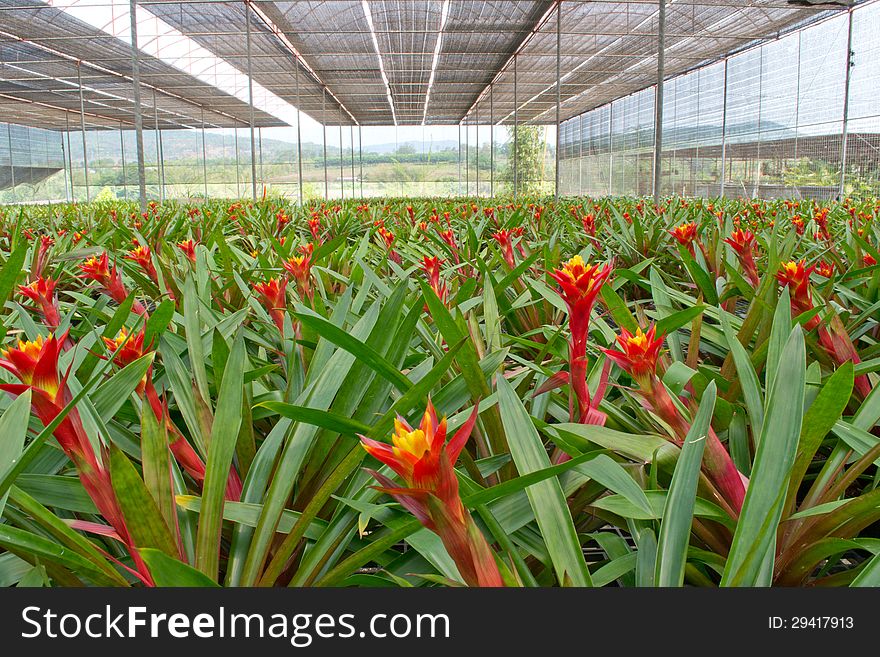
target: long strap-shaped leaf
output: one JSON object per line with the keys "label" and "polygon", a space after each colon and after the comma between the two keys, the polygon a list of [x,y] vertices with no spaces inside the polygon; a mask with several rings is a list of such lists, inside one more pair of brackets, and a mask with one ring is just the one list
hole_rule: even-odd
{"label": "long strap-shaped leaf", "polygon": [[765,404],[765,415],[748,490],[721,581],[721,586],[769,586],[771,581],[777,528],[781,517],[792,467],[795,461],[803,414],[806,371],[804,338],[800,326],[796,326],[791,332],[780,355],[772,386]]}
{"label": "long strap-shaped leaf", "polygon": [[678,586],[683,585],[687,553],[702,459],[716,398],[716,386],[713,380],[704,392],[699,409],[683,444],[680,456],[671,481],[665,504],[659,538],[655,566],[655,587]]}
{"label": "long strap-shaped leaf", "polygon": [[[26,393],[19,396],[6,410],[0,418],[0,478],[13,467],[21,455],[28,427],[28,419],[30,414],[31,394],[28,390]],[[8,491],[0,495],[0,518],[2,518],[3,512],[8,495]]]}
{"label": "long strap-shaped leaf", "polygon": [[[560,583],[564,584],[569,581],[576,586],[591,586],[591,579],[565,498],[558,480],[554,478],[537,483],[526,489],[527,494]],[[550,466],[550,461],[539,435],[522,403],[506,379],[498,377],[497,385],[502,421],[514,462],[520,474],[524,475]]]}
{"label": "long strap-shaped leaf", "polygon": [[206,471],[203,492],[203,506],[198,528],[196,547],[196,568],[216,582],[218,576],[220,539],[225,491],[241,423],[242,400],[245,363],[245,351],[243,334],[239,333],[235,340],[226,365],[218,396],[206,466]]}

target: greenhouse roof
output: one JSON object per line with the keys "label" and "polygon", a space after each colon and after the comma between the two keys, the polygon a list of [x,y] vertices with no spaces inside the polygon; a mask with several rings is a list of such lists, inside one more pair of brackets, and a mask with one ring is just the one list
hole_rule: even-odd
{"label": "greenhouse roof", "polygon": [[[250,10],[250,65],[253,82],[279,102],[298,108],[325,124],[391,125],[479,123],[513,123],[515,109],[518,122],[552,123],[556,122],[557,2],[494,0],[349,0],[280,2],[244,2],[143,0],[137,4],[189,41],[245,74],[248,69],[248,6]],[[127,10],[127,0],[0,0],[0,108],[0,119],[59,128],[66,112],[79,112],[77,61],[81,60],[87,125],[97,127],[132,123],[131,55],[124,41],[78,19],[68,8],[98,2]],[[567,0],[561,3],[560,27],[561,121],[656,83],[659,8],[656,0],[617,2]],[[670,77],[838,12],[840,7],[782,0],[671,0],[666,7],[665,72]],[[173,127],[200,124],[203,110],[206,126],[247,125],[250,118],[247,94],[229,93],[159,57],[141,53],[141,74],[146,126]],[[257,126],[284,125],[280,113],[258,106],[253,119]],[[139,27],[141,48],[146,37]]]}

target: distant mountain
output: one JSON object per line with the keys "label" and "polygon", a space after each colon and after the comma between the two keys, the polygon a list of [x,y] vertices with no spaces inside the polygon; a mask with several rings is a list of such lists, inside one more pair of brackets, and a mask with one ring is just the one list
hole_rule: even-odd
{"label": "distant mountain", "polygon": [[[162,147],[165,161],[202,158],[202,133],[197,130],[191,131],[162,131]],[[91,162],[121,163],[123,148],[118,131],[95,131],[88,134],[88,155]],[[235,157],[236,142],[234,134],[221,134],[206,132],[204,148],[208,160],[231,159]],[[296,143],[263,137],[262,142],[257,141],[257,148],[262,152],[263,161],[289,161],[296,151]],[[411,153],[422,153],[423,144],[422,140],[409,140],[396,143],[386,143],[364,146],[362,152],[386,155],[398,152]],[[248,130],[239,130],[237,147],[240,161],[247,162],[250,157],[250,138]],[[143,135],[147,162],[155,161],[157,135],[154,130],[145,129]],[[433,152],[458,149],[456,140],[440,140],[432,143],[424,141],[424,148]],[[314,158],[323,156],[323,147],[321,143],[302,142],[303,158]],[[135,141],[133,132],[126,133],[124,146],[126,161],[134,161]],[[338,157],[339,148],[328,144],[327,151],[328,158]],[[81,149],[79,139],[70,139],[75,158]],[[345,152],[350,152],[346,145]]]}
{"label": "distant mountain", "polygon": [[402,148],[407,149],[413,149],[417,152],[421,152],[424,144],[424,149],[435,151],[457,149],[459,143],[454,140],[441,140],[432,142],[417,140],[409,140],[395,143],[387,143],[368,145],[364,145],[363,151],[384,154],[393,153]]}

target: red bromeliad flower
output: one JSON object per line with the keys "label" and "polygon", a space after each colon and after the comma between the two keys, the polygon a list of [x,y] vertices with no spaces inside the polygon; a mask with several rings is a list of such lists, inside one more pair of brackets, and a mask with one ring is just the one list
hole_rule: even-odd
{"label": "red bromeliad flower", "polygon": [[749,230],[738,229],[733,232],[730,237],[724,240],[735,252],[749,283],[756,289],[759,287],[760,281],[754,258],[755,248],[755,239],[753,234]]}
{"label": "red bromeliad flower", "polygon": [[460,262],[457,244],[453,230],[449,229],[444,231],[439,231],[439,235],[444,242],[450,247],[456,264]]}
{"label": "red bromeliad flower", "polygon": [[190,239],[189,240],[178,242],[177,245],[180,250],[191,262],[195,263],[196,259],[195,248],[197,243]]}
{"label": "red bromeliad flower", "polygon": [[47,262],[48,252],[49,250],[55,243],[53,238],[47,235],[42,235],[40,238],[40,243],[30,275],[32,280],[36,277],[40,277],[41,276]]}
{"label": "red bromeliad flower", "polygon": [[523,247],[523,239],[525,228],[521,226],[517,226],[511,230],[511,235],[517,238],[516,247],[522,258],[526,259],[527,255]]}
{"label": "red bromeliad flower", "polygon": [[697,233],[697,228],[696,223],[690,222],[678,226],[669,232],[680,244],[686,247],[691,255],[695,255],[693,244],[696,239]]}
{"label": "red bromeliad flower", "polygon": [[[861,362],[852,340],[837,315],[831,312],[830,329],[823,324],[818,315],[812,317],[803,327],[807,330],[817,329],[820,344],[838,366],[850,360],[856,365]],[[791,312],[796,316],[810,311],[814,308],[810,286],[810,275],[817,267],[806,267],[804,260],[797,262],[791,261],[782,265],[776,275],[779,282],[789,288]],[[865,374],[856,376],[855,388],[864,399],[870,393],[872,388],[869,380]],[[833,275],[833,267],[830,273]]]}
{"label": "red bromeliad flower", "polygon": [[594,214],[590,213],[582,216],[581,220],[584,230],[590,238],[595,238],[596,234],[596,218]]}
{"label": "red bromeliad flower", "polygon": [[152,261],[152,253],[148,246],[138,244],[135,248],[127,252],[125,258],[135,262],[142,268],[149,278],[158,285],[158,278],[157,273]]}
{"label": "red bromeliad flower", "polygon": [[396,238],[394,234],[383,227],[379,228],[377,232],[383,241],[390,259],[399,265],[401,261],[400,256],[396,252],[393,247]]}
{"label": "red bromeliad flower", "polygon": [[863,266],[868,267],[873,266],[877,264],[877,260],[869,253],[865,253],[862,258]]}
{"label": "red bromeliad flower", "polygon": [[[52,334],[46,339],[39,337],[34,341],[26,342],[19,340],[16,346],[1,350],[0,366],[8,370],[19,380],[20,384],[1,384],[0,389],[17,396],[31,390],[32,412],[47,426],[55,421],[72,398],[65,379],[59,377],[58,362],[62,344],[66,339],[66,334],[59,340]],[[150,581],[148,572],[141,562],[130,536],[110,480],[110,473],[97,458],[78,412],[75,408],[68,412],[52,434],[62,449],[75,465],[81,482],[100,513],[115,530],[119,538],[128,548],[146,581]]]}
{"label": "red bromeliad flower", "polygon": [[49,329],[54,331],[60,323],[60,314],[57,296],[55,293],[55,289],[57,282],[51,278],[44,278],[42,276],[28,285],[19,287],[20,293],[35,303],[39,312],[42,316],[45,324]]}
{"label": "red bromeliad flower", "polygon": [[314,241],[320,245],[322,241],[320,233],[321,231],[321,222],[319,217],[316,213],[312,218],[308,220],[308,225]]}
{"label": "red bromeliad flower", "polygon": [[503,583],[493,552],[461,501],[458,482],[453,466],[469,438],[477,417],[477,406],[467,421],[455,434],[450,441],[446,443],[446,418],[439,421],[430,400],[418,429],[414,429],[402,418],[395,419],[395,432],[389,445],[360,435],[363,446],[369,454],[392,469],[403,479],[405,487],[400,487],[384,475],[373,470],[368,470],[381,486],[377,489],[392,496],[427,528],[438,535],[455,563],[466,585],[480,587],[501,587]]}
{"label": "red bromeliad flower", "polygon": [[[617,341],[622,350],[602,349],[607,357],[628,373],[639,386],[638,393],[646,409],[655,414],[674,431],[673,442],[681,446],[690,428],[690,423],[682,414],[656,372],[657,362],[665,336],[656,337],[656,328],[652,325],[646,333],[639,329],[633,334],[623,328]],[[703,466],[722,497],[736,514],[740,512],[745,494],[745,481],[734,465],[728,453],[711,428],[710,428]]]}
{"label": "red bromeliad flower", "polygon": [[287,280],[287,276],[268,279],[268,281],[255,284],[254,289],[260,296],[268,308],[268,311],[282,336],[284,335],[284,319],[287,302],[286,292]]}
{"label": "red bromeliad flower", "polygon": [[834,263],[828,263],[824,261],[820,261],[817,266],[817,273],[821,276],[829,279],[834,276]]}
{"label": "red bromeliad flower", "polygon": [[143,328],[137,335],[131,336],[126,328],[124,327],[120,329],[115,338],[101,337],[108,350],[115,353],[113,361],[118,367],[123,368],[145,355],[150,349],[144,350],[144,343],[145,336]]}
{"label": "red bromeliad flower", "polygon": [[313,292],[310,284],[311,270],[311,253],[298,256],[293,256],[282,263],[283,268],[292,274],[297,282],[297,286],[301,296],[313,301]]}
{"label": "red bromeliad flower", "polygon": [[448,289],[445,282],[441,284],[440,275],[440,266],[444,261],[437,257],[433,257],[423,256],[423,260],[421,264],[423,270],[428,280],[430,286],[434,292],[443,303],[446,304],[448,295]]}
{"label": "red bromeliad flower", "polygon": [[[596,411],[600,395],[592,403],[586,381],[587,367],[586,348],[590,317],[594,305],[602,286],[608,279],[612,271],[610,265],[586,265],[580,255],[576,255],[561,267],[549,275],[560,285],[562,297],[568,309],[571,337],[569,347],[569,366],[571,387],[578,404],[579,418],[582,423],[604,423],[604,417],[600,417]],[[570,400],[570,412],[574,421],[574,400]]]}
{"label": "red bromeliad flower", "polygon": [[[206,470],[205,464],[171,419],[167,406],[159,397],[152,380],[152,363],[137,387],[137,394],[145,398],[158,422],[166,427],[169,439],[169,449],[186,472],[199,484],[203,482]],[[144,328],[136,335],[132,335],[123,327],[115,338],[102,338],[106,348],[111,354],[115,353],[113,363],[122,368],[134,362],[152,351],[152,345],[144,346]],[[231,501],[237,501],[240,497],[242,486],[237,472],[232,469],[227,480],[226,498]]]}
{"label": "red bromeliad flower", "polygon": [[510,269],[515,268],[515,261],[513,249],[511,232],[507,230],[501,230],[492,234],[492,236],[498,243],[501,248],[505,262]]}
{"label": "red bromeliad flower", "polygon": [[280,235],[281,233],[288,224],[290,222],[290,218],[283,210],[279,210],[276,214],[276,235]]}
{"label": "red bromeliad flower", "polygon": [[[110,269],[108,263],[108,255],[105,251],[101,256],[93,256],[80,265],[81,275],[84,279],[97,281],[102,287],[104,292],[119,304],[123,303],[128,295],[116,266]],[[135,301],[132,307],[133,311],[138,314],[145,314],[146,310],[139,301]]]}
{"label": "red bromeliad flower", "polygon": [[[796,261],[790,261],[783,264],[775,276],[780,284],[789,288],[792,313],[796,316],[814,309],[810,287],[810,275],[816,267],[807,267],[804,260]],[[805,326],[808,331],[819,325],[820,321],[817,315],[809,320]]]}
{"label": "red bromeliad flower", "polygon": [[627,371],[635,379],[641,383],[646,381],[655,373],[658,359],[664,340],[663,336],[657,338],[655,326],[651,325],[646,334],[639,327],[634,335],[622,327],[621,333],[616,339],[622,351],[603,349],[604,353],[614,362]]}

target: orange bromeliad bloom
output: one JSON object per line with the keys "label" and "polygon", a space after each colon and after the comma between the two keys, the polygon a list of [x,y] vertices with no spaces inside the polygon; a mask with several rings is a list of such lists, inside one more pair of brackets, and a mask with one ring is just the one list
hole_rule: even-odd
{"label": "orange bromeliad bloom", "polygon": [[287,303],[286,291],[287,281],[287,277],[280,277],[272,278],[265,282],[258,283],[254,285],[254,289],[261,297],[268,308],[269,313],[283,337],[284,331],[284,315]]}
{"label": "orange bromeliad bloom", "polygon": [[311,269],[311,254],[306,253],[299,256],[293,256],[282,263],[283,268],[294,276],[301,296],[308,297],[310,301],[313,301],[313,292],[310,285]]}
{"label": "orange bromeliad bloom", "polygon": [[[550,274],[561,288],[561,295],[568,309],[571,337],[569,345],[569,380],[574,396],[577,400],[580,421],[594,423],[605,420],[595,412],[598,403],[591,403],[590,393],[586,382],[587,367],[586,348],[591,312],[602,286],[608,279],[612,271],[610,265],[586,264],[580,255],[576,255]],[[570,398],[570,413],[574,421],[574,400]]]}
{"label": "orange bromeliad bloom", "polygon": [[[205,464],[190,444],[183,436],[171,419],[166,404],[161,400],[152,380],[152,363],[135,390],[145,398],[157,421],[167,428],[170,450],[184,470],[197,482],[201,483],[205,476]],[[112,360],[121,369],[152,352],[152,344],[144,346],[145,335],[143,327],[137,335],[131,335],[124,326],[114,338],[102,338],[108,352],[116,354]],[[241,481],[233,467],[228,476],[226,497],[230,500],[238,500],[241,493]]]}
{"label": "orange bromeliad bloom", "polygon": [[639,382],[646,381],[656,370],[657,361],[664,341],[664,336],[656,337],[656,328],[652,325],[647,332],[643,333],[639,327],[634,335],[625,329],[621,329],[621,333],[616,339],[622,350],[602,349],[606,355]]}
{"label": "orange bromeliad bloom", "polygon": [[189,240],[178,242],[177,245],[180,250],[193,264],[196,260],[195,248],[197,243],[190,239]]}
{"label": "orange bromeliad bloom", "polygon": [[368,470],[381,486],[377,489],[392,496],[427,528],[438,535],[455,563],[466,584],[481,587],[497,587],[504,586],[493,552],[461,501],[458,482],[453,466],[469,438],[477,418],[478,410],[476,406],[466,422],[447,443],[446,438],[446,417],[439,421],[430,400],[417,430],[400,417],[395,420],[395,430],[389,445],[360,435],[364,448],[372,456],[392,469],[403,479],[406,487],[400,487],[384,475],[373,470]]}
{"label": "orange bromeliad bloom", "polygon": [[440,276],[440,266],[444,261],[437,257],[433,257],[423,256],[423,260],[421,264],[423,270],[433,291],[444,304],[447,302],[448,293],[448,289],[445,283],[441,283]]}
{"label": "orange bromeliad bloom", "polygon": [[834,275],[834,263],[828,263],[824,261],[819,261],[817,268],[817,272],[820,276],[831,279]]}
{"label": "orange bromeliad bloom", "polygon": [[[790,300],[792,311],[796,316],[814,309],[810,287],[810,275],[816,267],[807,267],[804,260],[787,262],[781,265],[776,277],[780,284],[788,287],[791,295]],[[815,328],[820,322],[819,317],[814,317],[804,326],[808,330]]]}
{"label": "orange bromeliad bloom", "polygon": [[[656,372],[660,352],[665,336],[656,337],[656,328],[652,325],[645,333],[639,327],[634,335],[623,328],[617,341],[622,350],[603,349],[604,353],[635,380],[639,387],[637,392],[645,408],[659,417],[673,431],[672,440],[680,446],[690,430],[690,423],[681,412]],[[734,465],[726,449],[710,428],[703,466],[722,497],[737,515],[741,509],[745,494],[744,480]]]}
{"label": "orange bromeliad bloom", "polygon": [[549,275],[560,285],[562,297],[569,311],[569,320],[573,337],[579,340],[585,340],[588,327],[589,317],[602,286],[609,277],[612,271],[610,265],[586,264],[580,255],[576,255]]}
{"label": "orange bromeliad bloom", "polygon": [[121,368],[126,366],[132,363],[144,355],[144,332],[142,329],[136,336],[131,336],[126,328],[124,327],[120,329],[115,338],[111,338],[103,337],[102,339],[109,352],[115,352],[119,350],[114,359],[114,363]]}
{"label": "orange bromeliad bloom", "polygon": [[760,280],[754,259],[755,245],[755,236],[748,230],[739,229],[732,232],[730,237],[724,240],[735,252],[749,283],[755,288],[759,287]]}
{"label": "orange bromeliad bloom", "polygon": [[[110,269],[107,251],[98,256],[90,257],[80,265],[81,276],[88,280],[95,280],[100,284],[106,294],[119,304],[123,303],[129,294],[124,286],[120,275],[115,265]],[[135,301],[131,309],[138,314],[145,314],[146,310],[139,301]]]}
{"label": "orange bromeliad bloom", "polygon": [[669,231],[672,236],[682,245],[686,247],[691,254],[694,255],[694,249],[693,244],[697,236],[697,226],[695,222],[691,222],[680,225]]}
{"label": "orange bromeliad bloom", "polygon": [[9,348],[2,349],[1,353],[0,365],[12,373],[24,384],[44,394],[54,403],[61,387],[58,375],[57,361],[60,350],[60,342],[50,335],[47,341],[40,335],[33,341],[25,341],[19,340],[16,346]]}
{"label": "orange bromeliad bloom", "polygon": [[[1,350],[0,365],[16,376],[21,383],[0,385],[0,389],[17,397],[30,389],[32,411],[46,427],[57,418],[72,398],[65,379],[59,378],[58,363],[62,343],[66,340],[66,334],[59,340],[52,334],[46,339],[39,337],[33,341],[19,341],[17,345]],[[74,408],[67,413],[52,434],[62,449],[75,465],[81,482],[100,513],[115,530],[120,539],[127,547],[145,581],[150,582],[148,572],[138,556],[136,548],[132,541],[110,480],[109,471],[97,458],[78,411]]]}
{"label": "orange bromeliad bloom", "polygon": [[510,269],[515,268],[515,260],[514,256],[511,231],[507,230],[500,230],[492,234],[492,236],[498,243],[501,248],[505,262]]}
{"label": "orange bromeliad bloom", "polygon": [[56,329],[60,323],[60,315],[57,297],[54,292],[57,282],[51,278],[44,278],[41,276],[28,285],[19,286],[19,292],[37,305],[39,311],[42,316],[47,327],[51,330]]}
{"label": "orange bromeliad bloom", "polygon": [[152,254],[150,248],[144,245],[139,245],[127,252],[125,258],[132,261],[136,262],[152,280],[158,284],[158,280],[157,273],[152,261]]}
{"label": "orange bromeliad bloom", "polygon": [[[818,315],[812,317],[803,326],[808,331],[817,329],[820,344],[838,366],[850,360],[856,365],[861,361],[851,338],[837,315],[831,311],[829,326],[823,325]],[[782,265],[776,275],[778,281],[789,288],[791,312],[796,316],[813,310],[814,306],[810,286],[810,275],[817,267],[806,267],[804,259],[797,262],[790,261]],[[866,375],[862,374],[855,377],[855,388],[864,399],[870,393],[872,388]],[[829,273],[826,268],[826,273],[833,274],[833,267]]]}

